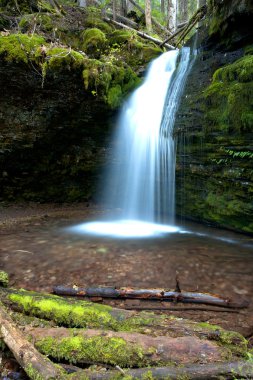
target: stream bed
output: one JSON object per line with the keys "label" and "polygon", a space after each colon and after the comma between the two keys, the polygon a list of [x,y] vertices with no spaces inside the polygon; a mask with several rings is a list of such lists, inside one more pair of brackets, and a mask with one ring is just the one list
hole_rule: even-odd
{"label": "stream bed", "polygon": [[[147,288],[155,288],[174,289],[176,274],[178,274],[181,288],[187,291],[195,290],[217,294],[223,297],[241,301],[246,298],[250,303],[246,309],[225,312],[213,307],[193,305],[192,309],[187,305],[161,302],[146,304],[151,309],[157,306],[168,309],[164,312],[182,317],[221,325],[225,328],[238,331],[249,338],[253,336],[253,237],[187,222],[182,228],[189,233],[176,233],[150,239],[122,239],[100,238],[79,235],[66,232],[67,227],[86,221],[97,220],[103,217],[105,211],[87,204],[77,205],[28,205],[0,207],[0,267],[9,273],[11,286],[34,290],[51,292],[54,285],[72,285],[85,286],[100,285],[121,287],[128,286]],[[106,301],[118,307],[140,308],[142,304],[138,301]]]}

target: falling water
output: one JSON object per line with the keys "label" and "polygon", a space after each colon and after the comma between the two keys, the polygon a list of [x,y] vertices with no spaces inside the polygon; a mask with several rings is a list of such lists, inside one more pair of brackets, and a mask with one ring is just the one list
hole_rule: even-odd
{"label": "falling water", "polygon": [[175,140],[173,136],[173,129],[176,113],[188,71],[190,59],[190,48],[185,48],[180,51],[171,51],[163,54],[151,63],[145,81],[132,95],[124,105],[122,111],[119,123],[116,141],[115,162],[108,177],[106,200],[112,209],[117,208],[121,210],[121,219],[114,222],[100,222],[86,223],[73,228],[80,232],[92,233],[103,235],[128,236],[147,236],[167,232],[174,232],[179,229],[174,225],[175,201]]}

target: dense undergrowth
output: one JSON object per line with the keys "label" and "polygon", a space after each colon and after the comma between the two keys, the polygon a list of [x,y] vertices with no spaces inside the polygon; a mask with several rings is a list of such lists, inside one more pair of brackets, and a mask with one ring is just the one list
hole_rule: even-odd
{"label": "dense undergrowth", "polygon": [[[77,8],[67,8],[64,14],[56,13],[54,9],[46,8],[43,2],[38,12],[18,15],[16,21],[17,27],[7,32],[3,31],[0,37],[0,56],[7,62],[23,63],[35,65],[35,69],[40,70],[43,84],[48,71],[53,71],[55,75],[62,70],[81,71],[80,80],[83,79],[84,85],[84,91],[88,91],[106,103],[113,108],[118,107],[124,97],[135,87],[139,84],[139,79],[136,73],[141,65],[145,65],[153,58],[161,53],[161,50],[152,44],[144,43],[134,32],[118,30],[102,20],[100,10],[90,6],[84,10]],[[32,9],[27,6],[23,6],[23,13]],[[2,23],[6,28],[5,20],[3,16]],[[75,17],[75,25],[71,24]]]}

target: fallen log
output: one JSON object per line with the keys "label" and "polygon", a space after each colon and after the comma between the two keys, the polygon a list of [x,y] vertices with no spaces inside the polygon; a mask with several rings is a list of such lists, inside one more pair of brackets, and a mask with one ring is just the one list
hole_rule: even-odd
{"label": "fallen log", "polygon": [[145,311],[143,310],[150,311],[154,310],[157,311],[183,311],[181,312],[188,311],[200,311],[220,313],[235,313],[237,314],[241,312],[237,309],[223,308],[215,306],[214,307],[200,306],[189,305],[181,306],[169,305],[165,302],[158,304],[156,303],[152,305],[151,304],[147,305],[145,305],[143,300],[141,300],[139,304],[125,304],[124,307],[127,310],[140,310]]}
{"label": "fallen log", "polygon": [[[33,316],[53,321],[56,325],[82,328],[111,330],[116,331],[147,334],[151,336],[179,337],[188,336],[195,336],[204,339],[214,340],[225,346],[229,345],[230,349],[237,355],[241,355],[247,351],[247,341],[239,333],[227,331],[218,326],[205,323],[201,323],[162,314],[158,315],[150,312],[140,312],[114,308],[108,306],[75,299],[68,299],[57,296],[22,290],[0,288],[0,300],[11,308]],[[30,323],[28,318],[28,322],[21,320],[22,326]],[[38,325],[37,319],[34,325]],[[16,318],[17,322],[20,319]]]}
{"label": "fallen log", "polygon": [[[105,16],[102,19],[109,23],[111,23],[121,28],[123,28],[132,31],[138,35],[139,36],[143,38],[153,42],[157,45],[160,46],[162,43],[162,41],[149,35],[145,33],[130,27],[122,23],[116,21],[112,19]],[[174,50],[175,48],[175,47],[166,43],[163,46],[169,50]]]}
{"label": "fallen log", "polygon": [[[127,25],[137,30],[139,28],[138,24],[134,21],[117,13],[116,14],[116,21],[122,22]],[[112,16],[113,18],[113,13],[112,13],[108,11],[106,11],[106,15],[111,18]]]}
{"label": "fallen log", "polygon": [[55,379],[61,379],[65,376],[64,372],[53,364],[49,359],[45,357],[41,354],[35,348],[23,335],[15,325],[7,313],[0,304],[0,331],[2,338],[6,344],[12,352],[18,362],[28,375],[32,379],[40,379],[44,380]]}
{"label": "fallen log", "polygon": [[[252,379],[253,369],[253,364],[245,361],[240,361],[236,362],[211,364],[197,365],[189,365],[181,367],[166,367],[146,368],[130,369],[124,371],[126,378],[137,379],[151,379],[162,380],[166,379],[175,380],[181,379],[198,380],[217,380],[224,379],[228,380],[237,378],[244,379]],[[72,374],[71,380],[82,380],[85,373],[89,380],[107,380],[117,378],[118,371],[113,370],[101,372],[91,371],[81,371],[80,373]]]}
{"label": "fallen log", "polygon": [[[229,332],[216,325],[211,325],[207,323],[201,323],[162,314],[156,314],[149,312],[140,312],[114,308],[110,306],[73,299],[68,299],[53,295],[21,290],[0,288],[0,299],[3,303],[16,311],[20,311],[31,316],[53,321],[56,325],[83,328],[102,328],[106,330],[119,331],[125,331],[135,333],[142,333],[154,336],[163,336],[178,337],[187,335],[200,337],[218,341],[222,344],[228,344],[232,346],[234,351],[240,354],[247,349],[247,341],[239,334],[233,331]],[[33,323],[28,321],[21,320],[21,325]],[[38,325],[38,320],[35,320],[35,326]],[[15,318],[19,322],[19,319]]]}
{"label": "fallen log", "polygon": [[92,287],[84,288],[75,286],[73,287],[67,287],[61,285],[53,287],[53,293],[59,295],[72,296],[112,298],[121,299],[133,299],[158,300],[179,303],[177,302],[213,305],[230,308],[243,308],[247,307],[249,303],[246,301],[236,302],[229,299],[224,299],[219,296],[206,293],[191,292],[177,291],[167,291],[163,289],[143,289],[125,288],[103,287]]}
{"label": "fallen log", "polygon": [[117,365],[123,368],[140,367],[160,365],[183,365],[191,363],[206,363],[221,362],[230,357],[232,353],[228,346],[220,346],[217,342],[199,338],[194,336],[184,336],[175,338],[166,336],[151,337],[153,336],[137,333],[107,331],[92,329],[67,329],[62,327],[54,328],[32,328],[26,327],[24,331],[32,340],[36,348],[42,353],[59,361],[63,360],[71,363],[88,364],[100,364],[116,366]]}

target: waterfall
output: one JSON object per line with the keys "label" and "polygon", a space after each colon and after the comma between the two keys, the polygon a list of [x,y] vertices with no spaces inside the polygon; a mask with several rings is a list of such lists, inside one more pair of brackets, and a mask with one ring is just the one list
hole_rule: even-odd
{"label": "waterfall", "polygon": [[113,163],[108,177],[105,195],[106,202],[113,209],[121,209],[120,219],[113,222],[98,222],[86,223],[76,227],[81,232],[95,233],[103,235],[128,236],[148,236],[163,232],[178,231],[178,227],[174,226],[175,200],[175,140],[173,136],[173,128],[177,110],[189,67],[190,59],[190,48],[184,48],[180,51],[170,51],[163,54],[151,63],[144,82],[123,105],[117,129],[116,146]]}

